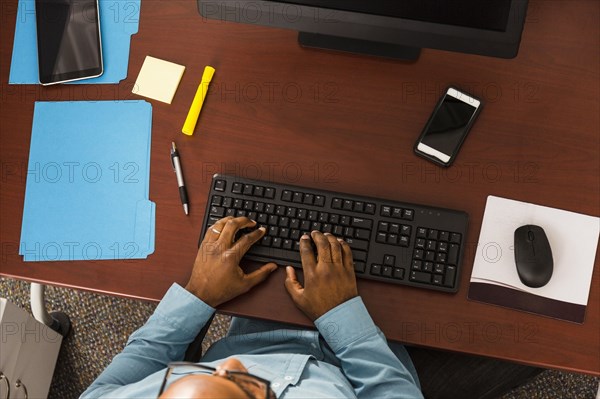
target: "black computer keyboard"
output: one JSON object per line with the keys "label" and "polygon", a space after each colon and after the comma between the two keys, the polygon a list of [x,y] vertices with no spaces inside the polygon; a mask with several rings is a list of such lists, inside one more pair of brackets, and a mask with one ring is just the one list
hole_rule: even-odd
{"label": "black computer keyboard", "polygon": [[264,262],[272,261],[283,266],[288,265],[300,268],[299,240],[302,234],[317,230],[330,233],[344,239],[352,249],[356,277],[455,293],[459,286],[461,263],[464,250],[468,216],[465,212],[301,187],[216,174],[213,178],[202,229],[201,240],[210,225],[225,216],[247,216],[268,229],[265,236],[248,251],[244,258]]}

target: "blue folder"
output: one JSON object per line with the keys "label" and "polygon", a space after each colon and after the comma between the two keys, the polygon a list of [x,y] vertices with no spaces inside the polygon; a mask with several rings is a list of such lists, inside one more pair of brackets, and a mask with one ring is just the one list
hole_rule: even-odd
{"label": "blue folder", "polygon": [[[118,83],[127,77],[131,34],[137,33],[139,22],[141,0],[99,0],[99,10],[104,68],[104,73],[100,77],[73,82],[75,84],[85,84]],[[12,58],[9,79],[9,84],[39,84],[37,52],[35,0],[19,0],[16,21]]]}
{"label": "blue folder", "polygon": [[35,102],[19,253],[24,256],[24,261],[49,261],[127,259],[145,258],[154,251],[155,231],[155,204],[149,200],[149,181],[152,107],[147,101],[100,101],[96,102]]}

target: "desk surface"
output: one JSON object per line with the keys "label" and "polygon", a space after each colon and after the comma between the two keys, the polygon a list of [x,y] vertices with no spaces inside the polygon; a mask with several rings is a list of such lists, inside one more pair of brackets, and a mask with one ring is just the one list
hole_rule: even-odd
{"label": "desk surface", "polygon": [[[460,291],[453,295],[359,280],[359,291],[377,324],[389,338],[415,344],[600,375],[600,269],[597,255],[585,324],[578,325],[467,300],[469,279],[487,195],[491,194],[600,216],[599,7],[595,1],[531,1],[519,56],[511,61],[425,49],[415,64],[299,48],[295,32],[201,19],[194,1],[142,1],[139,33],[133,36],[128,78],[119,85],[37,87],[7,85],[17,0],[2,2],[1,73],[2,84],[0,146],[2,171],[0,275],[130,297],[159,300],[172,282],[185,283],[191,271],[211,177],[215,171],[333,190],[466,210],[471,217]],[[34,101],[139,99],[130,92],[146,54],[186,65],[186,71],[172,105],[154,102],[150,199],[156,202],[156,251],[147,260],[43,263],[23,263],[18,251]],[[412,146],[439,96],[450,83],[484,99],[485,107],[453,167],[443,170],[413,155]],[[263,286],[221,307],[227,313],[309,325],[309,321],[296,309],[283,288],[284,272],[279,269]],[[192,138],[179,133],[206,64],[213,65],[217,71],[197,128]],[[177,139],[191,199],[191,215],[183,215],[169,158],[169,143]]]}

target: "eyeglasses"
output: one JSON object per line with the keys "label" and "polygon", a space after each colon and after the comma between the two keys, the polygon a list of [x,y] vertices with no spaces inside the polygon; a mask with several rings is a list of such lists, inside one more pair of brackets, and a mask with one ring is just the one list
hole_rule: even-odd
{"label": "eyeglasses", "polygon": [[186,368],[189,372],[189,368],[193,368],[212,376],[222,375],[219,373],[224,373],[223,377],[228,379],[234,383],[247,395],[249,399],[276,399],[275,394],[270,388],[270,381],[245,372],[221,369],[223,370],[218,370],[212,367],[190,362],[173,362],[168,365],[158,396],[161,396],[168,384],[169,377],[179,368]]}

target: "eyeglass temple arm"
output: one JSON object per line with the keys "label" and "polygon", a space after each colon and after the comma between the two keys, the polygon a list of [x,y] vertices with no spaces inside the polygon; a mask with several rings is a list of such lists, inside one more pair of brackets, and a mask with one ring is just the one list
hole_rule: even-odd
{"label": "eyeglass temple arm", "polygon": [[215,314],[213,314],[203,327],[195,338],[190,344],[187,349],[185,354],[184,361],[198,362],[202,356],[202,343],[205,336],[211,324]]}

